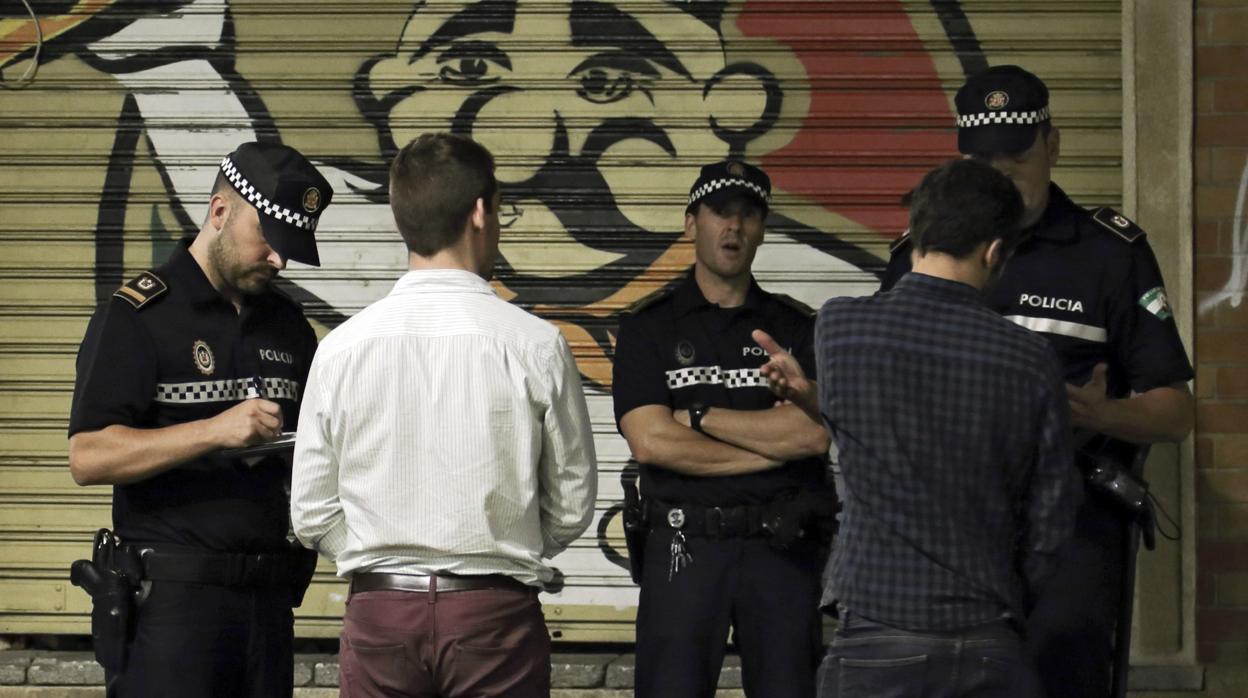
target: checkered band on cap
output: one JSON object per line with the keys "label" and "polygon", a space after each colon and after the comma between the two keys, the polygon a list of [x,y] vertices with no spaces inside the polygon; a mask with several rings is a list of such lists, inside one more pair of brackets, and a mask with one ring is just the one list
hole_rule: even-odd
{"label": "checkered band on cap", "polygon": [[985,112],[958,116],[958,127],[962,128],[1001,124],[1012,125],[1026,125],[1037,124],[1050,119],[1050,108],[1046,106],[1038,110],[1025,112]]}
{"label": "checkered band on cap", "polygon": [[221,164],[221,170],[226,176],[237,191],[243,196],[260,212],[278,220],[312,232],[316,229],[318,219],[314,217],[295,212],[272,202],[250,184],[227,154]]}
{"label": "checkered band on cap", "polygon": [[232,402],[257,398],[298,400],[300,386],[299,382],[286,379],[264,377],[264,394],[257,389],[255,381],[247,378],[212,381],[197,381],[181,383],[158,383],[156,389],[155,402],[165,404]]}
{"label": "checkered band on cap", "polygon": [[708,181],[691,192],[687,203],[691,205],[708,195],[722,188],[733,186],[742,187],[753,191],[765,202],[769,204],[771,199],[769,192],[761,186],[741,178],[728,178],[724,179],[716,179]]}

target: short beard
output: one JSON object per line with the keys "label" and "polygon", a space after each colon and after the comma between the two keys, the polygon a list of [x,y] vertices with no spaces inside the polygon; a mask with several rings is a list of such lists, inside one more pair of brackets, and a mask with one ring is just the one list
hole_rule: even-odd
{"label": "short beard", "polygon": [[246,269],[239,263],[232,247],[226,244],[225,237],[231,234],[235,212],[231,210],[220,232],[210,244],[208,249],[209,257],[223,285],[241,294],[248,295],[258,295],[266,292],[275,274],[271,274],[259,285],[246,282],[253,272],[267,269],[267,264]]}

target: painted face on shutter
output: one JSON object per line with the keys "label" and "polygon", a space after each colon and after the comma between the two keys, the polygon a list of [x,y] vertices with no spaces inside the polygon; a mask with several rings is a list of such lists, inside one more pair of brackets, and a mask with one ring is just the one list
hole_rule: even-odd
{"label": "painted face on shutter", "polygon": [[[655,200],[680,199],[704,162],[725,157],[770,130],[780,114],[780,91],[772,70],[753,62],[726,61],[721,27],[732,20],[725,2],[656,2],[639,12],[637,4],[576,0],[552,6],[549,2],[499,0],[490,2],[438,2],[420,7],[410,16],[396,53],[369,64],[360,73],[370,92],[362,97],[361,110],[381,115],[379,132],[399,147],[426,130],[448,130],[473,136],[495,153],[503,196],[500,278],[502,282],[544,279],[546,283],[509,283],[521,302],[592,305],[620,291],[608,270],[643,270],[652,289],[656,273],[673,276],[694,260],[687,247],[678,246],[680,216],[655,217]],[[542,245],[525,244],[535,233],[550,241]]]}
{"label": "painted face on shutter", "polygon": [[[951,115],[940,77],[902,6],[878,12],[910,47],[902,52],[853,56],[833,47],[860,41],[863,29],[830,3],[807,3],[791,12],[774,13],[766,0],[654,0],[645,3],[581,0],[400,1],[401,22],[389,11],[362,15],[343,4],[339,11],[231,12],[227,0],[183,18],[212,50],[236,60],[231,69],[195,56],[171,61],[165,48],[183,45],[188,24],[167,21],[158,9],[136,15],[125,26],[102,20],[48,39],[44,52],[95,56],[88,64],[114,76],[122,91],[139,90],[144,99],[124,101],[100,210],[102,250],[120,249],[136,237],[150,240],[151,265],[166,258],[180,234],[194,232],[205,185],[216,167],[204,150],[273,135],[299,145],[342,196],[323,212],[319,229],[344,238],[321,249],[323,275],[295,271],[287,277],[302,300],[324,305],[328,323],[335,324],[382,295],[387,285],[371,280],[401,273],[407,262],[403,248],[384,238],[393,231],[383,164],[416,134],[440,129],[471,135],[495,152],[502,195],[500,253],[493,283],[499,295],[557,323],[574,346],[584,375],[596,383],[609,381],[614,319],[624,308],[670,283],[694,262],[694,246],[682,241],[683,206],[701,165],[726,158],[746,159],[768,169],[777,198],[769,220],[776,237],[758,253],[767,268],[787,271],[768,280],[769,288],[816,304],[831,293],[870,293],[877,285],[872,244],[904,227],[905,209],[889,205],[912,182],[914,166],[894,154],[951,151]],[[159,129],[157,138],[132,138],[131,122],[157,123],[211,92],[213,105],[193,122]],[[870,81],[860,97],[840,89],[866,75],[908,74],[929,88],[901,93]],[[326,58],[316,47],[345,32],[377,52]],[[873,157],[877,143],[886,157],[872,165],[884,186],[862,184],[856,158]],[[99,287],[116,287],[116,258],[104,254],[97,265]],[[30,55],[20,36],[6,34],[15,48],[0,54],[0,67]],[[170,197],[149,211],[145,187],[162,185]],[[930,126],[879,130],[880,115]],[[293,90],[284,76],[305,74],[315,63],[317,79]],[[34,38],[34,25],[13,29]],[[37,90],[13,99],[41,99]],[[835,279],[835,290],[813,280]],[[72,22],[75,14],[43,19]],[[154,78],[162,89],[146,91]]]}

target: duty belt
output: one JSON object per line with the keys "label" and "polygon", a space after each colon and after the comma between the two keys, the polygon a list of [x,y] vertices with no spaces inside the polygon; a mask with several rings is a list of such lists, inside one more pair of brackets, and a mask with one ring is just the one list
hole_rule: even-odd
{"label": "duty belt", "polygon": [[672,529],[682,531],[685,535],[718,538],[751,536],[763,534],[768,531],[768,505],[747,505],[716,507],[689,505],[675,505],[655,500],[649,509],[651,527]]}
{"label": "duty belt", "polygon": [[290,584],[291,576],[295,563],[292,555],[284,552],[266,553],[238,553],[192,552],[179,546],[174,549],[133,546],[133,550],[138,554],[144,580],[165,581],[239,587],[276,587]]}

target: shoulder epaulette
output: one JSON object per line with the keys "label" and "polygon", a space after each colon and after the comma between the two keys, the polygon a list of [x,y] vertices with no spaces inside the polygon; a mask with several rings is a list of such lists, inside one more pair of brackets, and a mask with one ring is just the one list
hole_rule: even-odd
{"label": "shoulder epaulette", "polygon": [[165,293],[168,289],[167,284],[159,277],[150,271],[144,271],[114,292],[113,296],[123,300],[130,304],[136,309],[140,309],[150,302]]}
{"label": "shoulder epaulette", "polygon": [[895,240],[890,244],[889,251],[890,255],[895,254],[908,243],[910,242],[910,231],[907,229]]}
{"label": "shoulder epaulette", "polygon": [[670,285],[643,297],[625,308],[624,314],[629,315],[633,315],[670,296],[675,291],[676,285]]}
{"label": "shoulder epaulette", "polygon": [[786,294],[772,294],[775,300],[786,306],[794,309],[808,317],[812,317],[817,313],[814,309],[808,305]]}
{"label": "shoulder epaulette", "polygon": [[1144,231],[1132,221],[1111,208],[1107,207],[1100,207],[1093,214],[1093,219],[1101,225],[1129,243],[1133,243],[1145,236]]}

